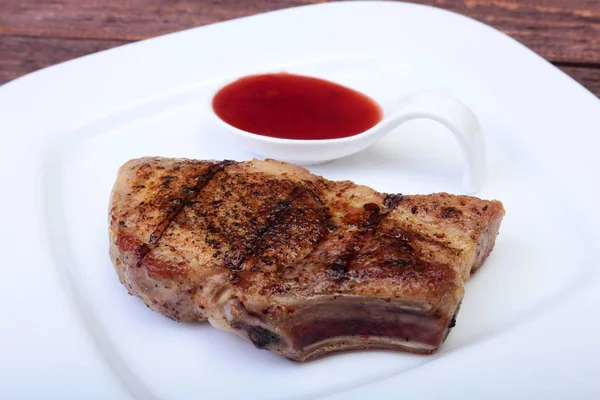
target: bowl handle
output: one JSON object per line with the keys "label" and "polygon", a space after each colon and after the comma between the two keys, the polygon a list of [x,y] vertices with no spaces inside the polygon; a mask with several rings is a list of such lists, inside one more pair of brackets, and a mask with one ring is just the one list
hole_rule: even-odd
{"label": "bowl handle", "polygon": [[485,143],[482,128],[474,113],[461,102],[449,96],[434,92],[416,92],[406,96],[399,101],[390,112],[385,113],[389,115],[383,122],[386,126],[382,131],[388,132],[399,125],[409,120],[420,118],[427,118],[437,121],[449,129],[454,135],[460,146],[465,162],[462,180],[463,187],[468,193],[473,194],[481,187],[485,176],[486,162]]}

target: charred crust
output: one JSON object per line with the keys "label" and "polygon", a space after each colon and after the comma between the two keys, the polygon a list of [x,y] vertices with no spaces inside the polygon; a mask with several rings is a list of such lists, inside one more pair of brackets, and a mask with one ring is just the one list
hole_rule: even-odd
{"label": "charred crust", "polygon": [[391,210],[395,209],[400,203],[403,199],[403,195],[401,194],[389,194],[384,198],[383,203],[383,205],[387,208]]}
{"label": "charred crust", "polygon": [[178,179],[176,176],[169,175],[171,176],[166,176],[161,179],[162,181],[160,185],[162,187],[168,187],[171,182]]}
{"label": "charred crust", "polygon": [[250,325],[242,322],[238,322],[238,323],[231,324],[233,328],[247,333],[249,340],[254,344],[256,348],[261,349],[266,349],[272,345],[276,345],[282,342],[281,337],[269,330],[259,326]]}
{"label": "charred crust", "polygon": [[244,256],[239,252],[238,252],[232,257],[226,256],[223,261],[225,266],[232,271],[236,272],[241,270],[243,267]]}
{"label": "charred crust", "polygon": [[329,272],[331,276],[335,279],[342,279],[347,278],[348,267],[354,258],[354,253],[350,252],[339,257],[336,260],[329,268]]}
{"label": "charred crust", "polygon": [[456,326],[456,318],[460,309],[462,303],[462,299],[458,304],[448,324],[445,335],[443,340],[445,341],[451,330],[453,328]]}
{"label": "charred crust", "polygon": [[280,337],[274,333],[266,329],[261,327],[256,326],[254,327],[250,327],[248,334],[250,339],[255,346],[260,349],[264,349],[271,345],[278,344],[281,342]]}
{"label": "charred crust", "polygon": [[462,211],[458,210],[454,207],[444,207],[441,212],[441,218],[458,218],[462,215]]}
{"label": "charred crust", "polygon": [[456,326],[456,313],[454,313],[448,326],[448,330],[449,330]]}
{"label": "charred crust", "polygon": [[368,212],[373,213],[379,213],[380,210],[378,205],[374,203],[368,203],[363,205],[363,209]]}

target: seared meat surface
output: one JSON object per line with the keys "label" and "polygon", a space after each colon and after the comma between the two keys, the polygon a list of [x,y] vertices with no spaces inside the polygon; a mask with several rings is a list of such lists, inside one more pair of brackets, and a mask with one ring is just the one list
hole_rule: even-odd
{"label": "seared meat surface", "polygon": [[504,212],[501,202],[448,194],[414,195],[383,194],[349,181],[331,181],[311,174],[304,168],[277,161],[222,162],[159,158],[144,158],[129,161],[121,167],[111,197],[109,209],[110,255],[119,277],[130,293],[139,297],[153,310],[177,320],[207,320],[215,327],[233,332],[263,348],[297,361],[303,361],[337,351],[370,348],[380,348],[426,353],[436,351],[454,324],[466,282],[492,251]]}

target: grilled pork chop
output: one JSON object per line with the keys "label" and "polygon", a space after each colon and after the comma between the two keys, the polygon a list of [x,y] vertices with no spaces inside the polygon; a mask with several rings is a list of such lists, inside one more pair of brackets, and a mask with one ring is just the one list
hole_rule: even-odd
{"label": "grilled pork chop", "polygon": [[173,319],[182,321],[207,320],[214,326],[237,334],[255,345],[300,362],[337,351],[371,348],[402,350],[418,353],[430,353],[436,351],[453,326],[463,296],[465,282],[482,264],[492,250],[504,212],[501,202],[447,194],[415,195],[384,194],[348,181],[331,181],[311,174],[304,168],[277,161],[223,162],[160,158],[144,158],[129,161],[121,167],[110,200],[110,255],[119,277],[130,293],[139,297],[152,309]]}

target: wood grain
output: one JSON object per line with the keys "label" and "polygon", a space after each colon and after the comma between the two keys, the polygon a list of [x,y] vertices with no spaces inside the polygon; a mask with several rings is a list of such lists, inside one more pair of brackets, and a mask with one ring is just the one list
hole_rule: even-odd
{"label": "wood grain", "polygon": [[268,11],[320,2],[316,0],[287,0],[283,1],[271,0],[254,1],[232,0],[205,1],[183,0],[144,0],[114,1],[74,0],[52,1],[26,0],[24,1],[6,1],[0,8],[0,34],[54,37],[71,37],[75,35],[79,38],[125,40],[134,41],[179,30]]}
{"label": "wood grain", "polygon": [[[0,84],[21,75],[55,63],[122,44],[179,30],[258,13],[295,6],[321,2],[316,0],[86,0],[0,0]],[[470,16],[500,29],[567,71],[599,96],[597,73],[600,68],[600,0],[415,0],[416,3],[434,5]]]}
{"label": "wood grain", "polygon": [[600,68],[595,68],[572,66],[559,66],[559,68],[569,75],[584,86],[593,93],[600,97]]}
{"label": "wood grain", "polygon": [[9,36],[0,38],[0,84],[45,67],[124,44],[130,42],[123,40],[108,40],[65,38],[57,38]]}
{"label": "wood grain", "polygon": [[552,62],[562,62],[596,64],[600,64],[600,0],[466,0],[462,1],[442,0],[417,0],[416,3],[436,5],[472,17],[495,27],[513,37]]}

